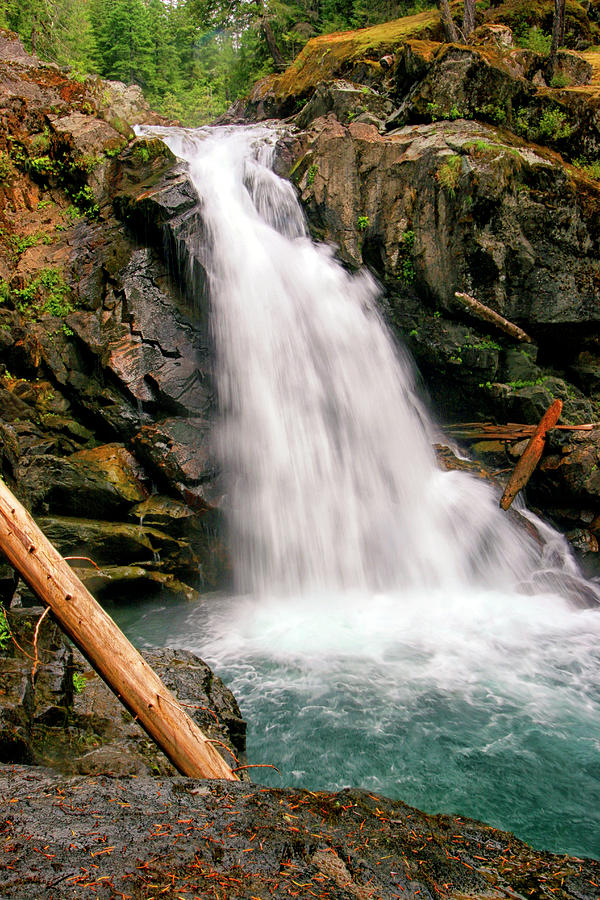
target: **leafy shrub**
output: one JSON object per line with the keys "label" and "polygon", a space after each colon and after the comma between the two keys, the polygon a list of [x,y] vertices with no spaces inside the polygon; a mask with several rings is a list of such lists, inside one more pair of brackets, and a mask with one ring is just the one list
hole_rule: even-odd
{"label": "leafy shrub", "polygon": [[567,138],[571,135],[573,129],[568,122],[566,115],[563,111],[556,109],[546,109],[541,117],[537,128],[538,136],[542,138],[548,138],[556,140]]}
{"label": "leafy shrub", "polygon": [[11,160],[9,156],[4,153],[0,153],[0,183],[8,181],[14,173],[14,168]]}
{"label": "leafy shrub", "polygon": [[45,314],[60,317],[66,316],[74,309],[71,299],[71,291],[58,270],[50,268],[44,268],[24,287],[9,290],[8,295],[19,312],[35,319],[38,315]]}
{"label": "leafy shrub", "polygon": [[544,32],[536,26],[531,26],[517,38],[517,43],[520,47],[532,50],[543,56],[547,56],[550,54],[552,39],[551,35]]}
{"label": "leafy shrub", "polygon": [[589,177],[600,180],[600,160],[591,161],[583,157],[574,161],[574,165]]}

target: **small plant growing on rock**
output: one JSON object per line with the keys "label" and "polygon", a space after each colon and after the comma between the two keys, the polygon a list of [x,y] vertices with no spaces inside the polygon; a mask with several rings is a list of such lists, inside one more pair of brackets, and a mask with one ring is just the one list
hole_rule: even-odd
{"label": "small plant growing on rock", "polygon": [[439,184],[448,194],[452,199],[455,195],[459,180],[462,164],[460,155],[452,155],[443,163],[436,173],[435,177]]}
{"label": "small plant growing on rock", "polygon": [[362,215],[357,217],[357,227],[359,231],[364,231],[369,228],[370,224],[369,216]]}
{"label": "small plant growing on rock", "polygon": [[6,153],[0,153],[0,184],[8,181],[14,173],[14,168],[10,158]]}
{"label": "small plant growing on rock", "polygon": [[539,122],[538,129],[539,136],[557,140],[567,138],[571,135],[573,129],[568,123],[566,115],[562,110],[556,109],[548,109],[543,114]]}
{"label": "small plant growing on rock", "polygon": [[574,161],[574,165],[589,177],[600,180],[600,160],[591,161],[583,157]]}
{"label": "small plant growing on rock", "polygon": [[23,288],[8,290],[8,295],[14,304],[15,308],[24,315],[34,318],[41,314],[63,317],[73,311],[69,287],[64,281],[59,271],[55,269],[47,268],[42,270]]}
{"label": "small plant growing on rock", "polygon": [[562,73],[556,73],[552,78],[550,82],[550,87],[555,88],[563,88],[571,85],[572,83],[570,78],[566,74]]}
{"label": "small plant growing on rock", "polygon": [[9,629],[5,611],[4,609],[0,607],[0,651],[5,650],[10,641],[10,631]]}
{"label": "small plant growing on rock", "polygon": [[312,186],[314,182],[316,176],[318,172],[318,165],[314,164],[309,167],[307,178],[307,185]]}
{"label": "small plant growing on rock", "polygon": [[82,693],[87,683],[86,679],[83,675],[78,672],[74,672],[72,678],[73,685],[73,689],[76,694]]}
{"label": "small plant growing on rock", "polygon": [[552,36],[543,31],[535,26],[531,26],[517,38],[517,43],[520,47],[531,50],[543,56],[549,56],[552,42]]}
{"label": "small plant growing on rock", "polygon": [[76,207],[90,218],[97,218],[99,214],[100,209],[92,190],[89,185],[86,185],[71,193],[72,200]]}

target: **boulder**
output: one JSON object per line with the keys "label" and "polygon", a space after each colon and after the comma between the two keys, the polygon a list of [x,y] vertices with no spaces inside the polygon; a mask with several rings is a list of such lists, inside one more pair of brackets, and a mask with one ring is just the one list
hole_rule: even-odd
{"label": "boulder", "polygon": [[98,518],[107,519],[126,513],[129,508],[145,499],[148,493],[145,476],[132,454],[121,444],[108,444],[94,449],[76,452],[69,457],[59,457],[47,455],[38,455],[22,468],[22,475],[32,509],[36,512],[52,510],[53,514],[88,517],[92,509]]}
{"label": "boulder", "polygon": [[184,542],[171,537],[156,529],[116,522],[62,516],[42,517],[37,518],[37,523],[46,536],[57,548],[64,557],[91,556],[97,565],[149,561],[151,564],[155,557],[165,564],[171,564],[187,570],[194,567],[194,558],[189,546]]}
{"label": "boulder", "polygon": [[372,115],[377,121],[385,119],[392,112],[392,105],[389,100],[365,86],[361,86],[342,80],[336,80],[332,82],[324,82],[316,86],[314,94],[295,119],[296,125],[303,130],[314,120],[333,111],[339,121],[348,122],[357,119],[366,114]]}
{"label": "boulder", "polygon": [[57,885],[74,900],[89,897],[91,888],[111,896],[218,896],[250,900],[257,897],[354,898],[434,897],[439,895],[472,900],[550,894],[557,900],[580,900],[594,896],[589,887],[600,882],[600,862],[534,850],[511,834],[462,816],[428,815],[402,802],[352,788],[335,793],[181,778],[79,776],[74,779],[41,767],[0,766],[0,792],[14,803],[7,807],[3,848],[8,863],[2,891],[7,898],[22,898],[32,891],[56,895]]}
{"label": "boulder", "polygon": [[211,424],[205,419],[170,418],[141,429],[133,440],[133,446],[141,459],[164,480],[171,484],[184,485],[192,487],[205,484],[214,480],[218,472],[211,448],[212,440]]}
{"label": "boulder", "polygon": [[[529,332],[549,338],[552,329],[560,330],[563,347],[572,326],[600,324],[597,266],[599,236],[596,226],[600,204],[600,191],[573,170],[567,170],[556,156],[531,146],[491,126],[462,120],[401,128],[384,137],[371,126],[354,123],[344,127],[331,116],[314,122],[302,151],[316,175],[310,180],[307,166],[297,159],[293,173],[313,227],[317,235],[338,245],[342,259],[355,267],[367,261],[386,282],[396,284],[399,301],[404,291],[417,289],[434,306],[454,310],[454,291],[465,290]],[[547,228],[549,207],[553,210],[553,228]]]}
{"label": "boulder", "polygon": [[[38,662],[34,680],[31,675],[34,655],[34,633],[43,609],[12,609],[7,615],[17,645],[10,640],[0,651],[0,686],[0,720],[2,727],[0,742],[0,761],[4,763],[24,762],[52,766],[64,772],[94,774],[175,775],[175,769],[82,656],[67,640],[51,616],[46,616],[39,630],[37,645]],[[146,660],[229,762],[244,757],[246,727],[234,697],[221,681],[199,657],[187,651],[153,650],[143,654]]]}

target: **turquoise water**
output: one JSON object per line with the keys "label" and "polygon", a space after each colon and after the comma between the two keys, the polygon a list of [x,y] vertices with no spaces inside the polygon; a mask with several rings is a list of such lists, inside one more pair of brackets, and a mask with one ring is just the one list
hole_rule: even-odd
{"label": "turquoise water", "polygon": [[[281,129],[261,125],[248,128],[144,129],[144,133],[161,136],[186,164],[201,202],[203,234],[187,248],[207,273],[220,415],[214,429],[215,450],[224,474],[228,535],[238,596],[214,598],[194,606],[138,609],[120,615],[135,643],[187,648],[205,658],[232,689],[249,724],[249,761],[272,764],[281,770],[257,769],[261,781],[327,789],[353,785],[402,799],[428,810],[475,816],[514,832],[542,849],[599,856],[600,852],[600,616],[597,611],[575,611],[554,591],[581,591],[582,581],[562,537],[537,521],[538,540],[498,509],[498,492],[484,480],[438,470],[432,447],[439,437],[414,389],[412,362],[386,329],[379,310],[379,288],[367,271],[352,275],[337,263],[333,249],[312,243],[292,185],[278,178],[270,168]],[[585,593],[598,600],[600,592],[589,585]]]}
{"label": "turquoise water", "polygon": [[516,597],[481,592],[468,601],[446,596],[429,598],[430,610],[398,597],[371,597],[368,604],[350,596],[329,599],[329,609],[319,597],[259,605],[246,598],[215,598],[195,606],[145,606],[112,612],[137,646],[165,645],[191,649],[206,659],[232,689],[248,722],[248,761],[276,765],[281,774],[269,769],[256,770],[255,780],[268,784],[334,790],[351,785],[397,798],[430,812],[447,812],[473,817],[513,832],[537,848],[600,859],[600,615],[595,611],[575,611],[556,598]]}

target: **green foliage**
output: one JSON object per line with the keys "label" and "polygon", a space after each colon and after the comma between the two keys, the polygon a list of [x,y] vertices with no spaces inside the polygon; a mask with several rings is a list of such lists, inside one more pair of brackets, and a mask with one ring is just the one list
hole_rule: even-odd
{"label": "green foliage", "polygon": [[84,213],[90,218],[97,218],[99,214],[100,209],[90,185],[85,185],[82,187],[69,192],[74,204],[80,212]]}
{"label": "green foliage", "polygon": [[517,38],[517,43],[520,47],[532,50],[544,56],[548,56],[550,54],[552,39],[551,35],[544,32],[535,26],[531,26],[520,34]]}
{"label": "green foliage", "polygon": [[413,230],[408,230],[403,233],[401,237],[402,243],[404,247],[411,251],[414,246],[415,238],[415,234]]}
{"label": "green foliage", "polygon": [[73,689],[76,694],[82,693],[87,683],[87,679],[82,674],[78,672],[73,672],[72,679]]}
{"label": "green foliage", "polygon": [[0,183],[8,182],[14,173],[14,168],[10,157],[5,153],[0,153]]}
{"label": "green foliage", "polygon": [[369,216],[364,215],[360,215],[357,219],[357,227],[359,231],[364,231],[369,228],[370,224]]}
{"label": "green foliage", "polygon": [[437,171],[435,177],[441,187],[447,192],[449,196],[454,198],[460,177],[462,163],[460,155],[455,154],[447,158]]}
{"label": "green foliage", "polygon": [[574,161],[575,166],[584,172],[589,177],[600,180],[600,160],[590,161],[587,159],[582,157]]}
{"label": "green foliage", "polygon": [[401,266],[401,278],[405,283],[410,284],[415,281],[416,274],[413,263],[411,259],[403,259]]}
{"label": "green foliage", "polygon": [[401,256],[400,263],[400,278],[406,284],[411,284],[415,281],[416,274],[412,258],[412,252],[414,247],[415,237],[415,233],[411,230],[406,230],[401,237],[400,252]]}
{"label": "green foliage", "polygon": [[314,182],[316,176],[318,172],[318,165],[314,164],[310,166],[307,175],[307,185],[312,186]]}
{"label": "green foliage", "polygon": [[568,86],[572,84],[571,80],[568,76],[563,73],[556,73],[551,79],[550,83],[550,87],[555,88],[563,88]]}
{"label": "green foliage", "polygon": [[21,237],[14,235],[10,236],[9,241],[14,252],[18,257],[27,249],[38,244],[41,236],[37,233]]}
{"label": "green foliage", "polygon": [[439,105],[436,101],[432,101],[427,103],[426,107],[426,111],[430,118],[433,123],[442,117],[441,109]]}
{"label": "green foliage", "polygon": [[44,268],[22,288],[16,288],[10,289],[7,284],[0,289],[5,299],[10,299],[18,311],[27,316],[34,319],[43,314],[64,317],[74,310],[71,298],[71,292],[58,270],[51,268]]}
{"label": "green foliage", "polygon": [[562,140],[571,136],[573,128],[569,122],[566,113],[560,108],[556,106],[545,109],[541,115],[537,115],[524,108],[518,109],[514,122],[514,130],[530,139],[542,142]]}
{"label": "green foliage", "polygon": [[0,651],[4,651],[10,642],[11,637],[5,610],[0,606]]}
{"label": "green foliage", "polygon": [[507,115],[506,108],[498,101],[495,103],[489,103],[475,109],[475,113],[499,125],[506,123]]}
{"label": "green foliage", "polygon": [[558,140],[569,137],[573,130],[568,122],[566,114],[561,110],[556,108],[545,110],[540,119],[537,129],[540,138],[549,138],[554,140]]}
{"label": "green foliage", "polygon": [[46,154],[36,157],[29,157],[26,161],[26,167],[32,175],[37,176],[42,180],[46,181],[49,177],[58,173],[57,164]]}

